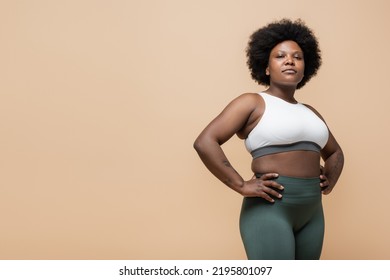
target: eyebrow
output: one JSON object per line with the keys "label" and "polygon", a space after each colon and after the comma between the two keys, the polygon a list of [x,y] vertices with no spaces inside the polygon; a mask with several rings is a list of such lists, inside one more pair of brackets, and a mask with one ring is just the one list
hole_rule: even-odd
{"label": "eyebrow", "polygon": [[[292,51],[291,53],[295,54],[299,53],[297,54],[303,54],[303,51],[297,50]],[[275,50],[276,53],[289,53],[288,51],[284,50]]]}

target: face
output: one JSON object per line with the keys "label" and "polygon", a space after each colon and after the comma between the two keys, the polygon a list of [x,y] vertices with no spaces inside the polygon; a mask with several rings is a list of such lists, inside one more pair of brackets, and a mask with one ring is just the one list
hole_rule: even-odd
{"label": "face", "polygon": [[276,84],[283,85],[296,86],[301,81],[304,75],[304,67],[305,67],[303,51],[297,43],[293,41],[283,41],[277,45],[272,49],[270,54],[268,66],[266,70],[266,74],[270,76],[270,81],[271,85]]}

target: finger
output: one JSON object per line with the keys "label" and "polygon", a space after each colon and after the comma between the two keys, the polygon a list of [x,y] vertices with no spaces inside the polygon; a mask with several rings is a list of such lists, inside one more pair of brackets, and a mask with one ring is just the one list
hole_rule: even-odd
{"label": "finger", "polygon": [[280,176],[278,175],[280,174],[274,173],[265,173],[267,174],[263,174],[260,178],[262,180],[272,180]]}
{"label": "finger", "polygon": [[272,203],[276,201],[266,193],[264,192],[263,192],[258,195],[258,196]]}
{"label": "finger", "polygon": [[322,188],[325,188],[329,186],[329,182],[326,180],[327,181],[323,181],[320,183],[320,187]]}
{"label": "finger", "polygon": [[268,188],[264,190],[266,193],[274,197],[281,198],[282,198],[282,194],[270,188]]}
{"label": "finger", "polygon": [[282,196],[282,194],[281,194],[275,190],[269,187],[264,186],[262,187],[257,189],[258,192],[263,193],[266,195],[278,198],[281,198]]}
{"label": "finger", "polygon": [[260,183],[261,182],[263,185],[279,189],[279,190],[283,190],[284,188],[282,185],[274,181],[272,181],[279,177],[279,174],[275,173],[265,173],[267,174],[263,174],[260,178],[258,178]]}
{"label": "finger", "polygon": [[263,184],[267,187],[275,188],[280,190],[284,190],[284,186],[278,183],[279,182],[271,181],[263,181]]}
{"label": "finger", "polygon": [[323,194],[329,194],[333,189],[334,188],[329,185],[326,186],[321,189],[321,190]]}
{"label": "finger", "polygon": [[325,175],[321,175],[319,176],[321,183],[320,181],[320,186],[323,187],[325,187],[329,185],[329,183],[327,177]]}

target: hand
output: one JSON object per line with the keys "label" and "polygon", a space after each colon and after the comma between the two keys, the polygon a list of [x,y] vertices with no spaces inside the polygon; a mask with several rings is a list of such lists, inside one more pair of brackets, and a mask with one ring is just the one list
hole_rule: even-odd
{"label": "hand", "polygon": [[324,167],[322,166],[320,166],[321,173],[320,176],[320,181],[321,181],[320,185],[322,194],[327,195],[333,190],[333,186],[331,186],[328,180],[328,179],[324,174]]}
{"label": "hand", "polygon": [[274,189],[282,190],[285,188],[278,183],[274,181],[279,175],[275,173],[267,173],[258,178],[254,177],[248,181],[245,181],[240,193],[245,197],[260,197],[270,202],[274,202],[274,200],[271,196],[279,198],[283,196],[278,192]]}

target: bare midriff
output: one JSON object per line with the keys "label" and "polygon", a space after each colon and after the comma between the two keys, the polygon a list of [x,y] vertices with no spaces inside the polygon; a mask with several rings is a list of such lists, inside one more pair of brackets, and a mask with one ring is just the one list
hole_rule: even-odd
{"label": "bare midriff", "polygon": [[261,157],[255,158],[252,162],[252,169],[255,174],[258,173],[262,174],[267,173],[277,173],[282,176],[296,177],[305,178],[309,178],[318,177],[320,174],[320,155],[318,152],[310,151],[291,151],[274,154],[266,155]]}

